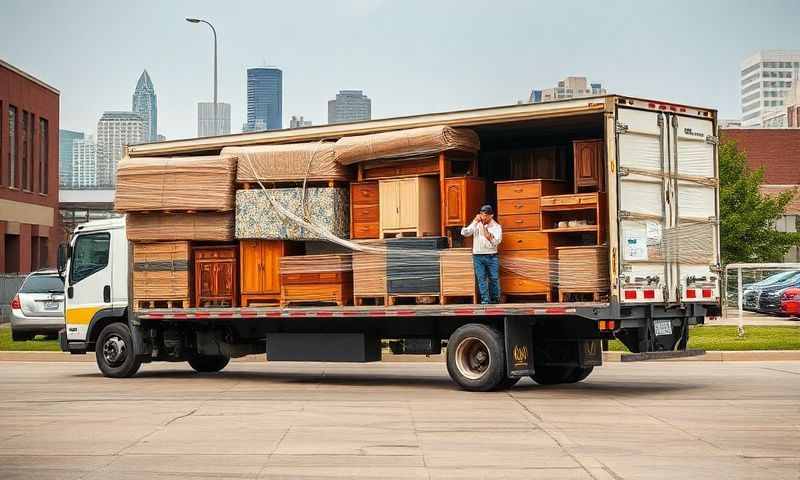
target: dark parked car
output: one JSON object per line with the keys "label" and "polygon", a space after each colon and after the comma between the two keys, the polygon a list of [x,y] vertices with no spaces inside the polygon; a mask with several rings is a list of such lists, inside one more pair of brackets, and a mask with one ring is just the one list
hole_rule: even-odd
{"label": "dark parked car", "polygon": [[17,342],[31,339],[37,335],[45,335],[51,338],[57,338],[59,330],[64,329],[64,283],[55,270],[44,270],[31,273],[25,280],[11,303],[11,321],[12,339]]}
{"label": "dark parked car", "polygon": [[759,305],[759,297],[762,290],[770,287],[790,280],[795,277],[800,276],[800,271],[794,270],[776,273],[760,281],[743,286],[743,309],[750,311],[758,311]]}
{"label": "dark parked car", "polygon": [[786,280],[764,288],[759,295],[758,306],[757,312],[773,315],[781,315],[781,297],[787,289],[800,287],[800,274]]}

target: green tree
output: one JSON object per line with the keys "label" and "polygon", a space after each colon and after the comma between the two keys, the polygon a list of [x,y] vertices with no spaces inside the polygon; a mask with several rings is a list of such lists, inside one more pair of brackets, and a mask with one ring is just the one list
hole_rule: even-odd
{"label": "green tree", "polygon": [[734,142],[725,142],[720,147],[719,155],[720,173],[720,230],[722,259],[724,264],[743,262],[780,262],[791,246],[800,245],[800,233],[778,232],[775,227],[775,223],[783,214],[787,205],[798,191],[790,190],[777,195],[766,196],[758,190],[764,179],[763,169],[754,170],[748,169],[745,153],[740,151]]}

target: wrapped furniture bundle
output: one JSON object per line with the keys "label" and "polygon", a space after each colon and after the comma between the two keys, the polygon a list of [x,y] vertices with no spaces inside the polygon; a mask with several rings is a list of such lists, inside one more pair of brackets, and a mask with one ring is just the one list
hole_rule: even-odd
{"label": "wrapped furniture bundle", "polygon": [[280,145],[267,145],[236,147],[227,147],[222,150],[222,158],[233,157],[238,159],[238,166],[236,181],[240,183],[255,182],[299,182],[304,180],[313,181],[347,181],[351,179],[352,175],[349,168],[341,165],[334,160],[334,144],[330,142],[310,142],[303,143]]}
{"label": "wrapped furniture bundle", "polygon": [[304,196],[302,188],[284,188],[241,190],[236,191],[236,205],[235,238],[240,239],[309,240],[320,240],[325,239],[288,218],[275,208],[270,199],[286,209],[326,229],[339,238],[349,238],[349,205],[348,192],[347,188],[316,187],[306,188]]}
{"label": "wrapped furniture bundle", "polygon": [[193,211],[229,211],[234,209],[234,181],[236,173],[236,157],[200,156],[202,157],[169,157],[161,158],[153,157],[127,158],[120,161],[118,168],[115,210],[119,212],[188,210]]}
{"label": "wrapped furniture bundle", "polygon": [[146,243],[134,243],[133,248],[133,283],[134,309],[158,307],[160,302],[171,302],[176,308],[189,307],[191,285],[189,272],[191,252],[189,242],[185,241],[174,241],[170,242]]}
{"label": "wrapped furniture bundle", "polygon": [[292,304],[319,303],[333,303],[340,306],[348,304],[352,296],[353,277],[351,255],[346,254],[331,254],[296,256],[282,257],[280,261],[281,283],[281,303],[283,307]]}
{"label": "wrapped furniture bundle", "polygon": [[335,158],[338,163],[345,165],[384,158],[398,158],[430,155],[445,151],[460,151],[470,153],[476,153],[480,147],[479,136],[471,129],[456,129],[445,126],[433,126],[366,135],[340,138],[335,144]]}
{"label": "wrapped furniture bundle", "polygon": [[126,216],[126,228],[128,239],[132,241],[157,241],[180,240],[205,241],[230,241],[234,239],[234,212],[198,212],[196,213],[174,213],[169,215],[146,213],[131,213]]}

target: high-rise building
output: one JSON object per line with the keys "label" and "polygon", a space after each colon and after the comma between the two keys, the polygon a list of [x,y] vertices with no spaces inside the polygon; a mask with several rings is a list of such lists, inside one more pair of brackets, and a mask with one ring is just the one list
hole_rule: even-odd
{"label": "high-rise building", "polygon": [[[765,126],[765,120],[772,118],[776,112],[785,111],[785,97],[800,74],[800,51],[770,50],[762,50],[748,57],[741,63],[740,78],[740,97],[742,112],[742,126],[747,127]],[[770,126],[775,126],[776,121],[772,120]]]}
{"label": "high-rise building", "polygon": [[341,90],[334,99],[328,101],[328,123],[330,124],[363,121],[371,119],[371,99],[366,96],[362,90]]}
{"label": "high-rise building", "polygon": [[312,122],[304,120],[303,116],[296,117],[298,116],[292,116],[290,120],[290,128],[298,128],[312,126]]}
{"label": "high-rise building", "polygon": [[104,112],[98,122],[97,131],[97,186],[115,186],[117,164],[122,157],[124,146],[137,144],[146,142],[146,121],[138,114],[133,112],[117,111]]}
{"label": "high-rise building", "polygon": [[132,111],[141,115],[145,122],[145,133],[144,142],[156,142],[158,134],[157,131],[157,100],[153,84],[147,70],[144,70],[137,83],[132,99]]}
{"label": "high-rise building", "polygon": [[71,184],[74,189],[93,188],[97,186],[97,151],[95,141],[91,136],[87,138],[77,139],[73,141],[72,146],[71,170],[72,174],[71,180]]}
{"label": "high-rise building", "polygon": [[72,146],[74,140],[80,140],[84,139],[84,133],[75,131],[60,129],[59,132],[59,186],[70,188],[72,184]]}
{"label": "high-rise building", "polygon": [[603,95],[607,93],[600,83],[589,83],[586,77],[580,77],[570,76],[558,82],[556,87],[539,90],[535,89],[531,91],[529,98],[529,103],[538,103],[566,99],[599,95]]}
{"label": "high-rise building", "polygon": [[273,130],[282,128],[282,70],[272,67],[247,68],[247,122],[244,129],[246,131]]}
{"label": "high-rise building", "polygon": [[215,121],[214,114],[214,102],[198,102],[198,118],[197,137],[206,137],[230,134],[231,112],[230,114],[231,107],[229,103],[217,102],[217,116]]}

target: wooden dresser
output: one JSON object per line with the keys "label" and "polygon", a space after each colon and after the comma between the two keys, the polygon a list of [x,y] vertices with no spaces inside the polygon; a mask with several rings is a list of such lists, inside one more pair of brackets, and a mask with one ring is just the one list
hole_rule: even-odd
{"label": "wooden dresser", "polygon": [[440,196],[439,177],[420,176],[416,177],[379,180],[379,204],[380,238],[399,236],[412,236],[421,237],[431,235],[439,235],[441,230],[440,219]]}
{"label": "wooden dresser", "polygon": [[205,246],[193,248],[195,268],[195,307],[227,306],[225,307],[237,306],[237,272],[237,246],[233,245],[225,246]]}
{"label": "wooden dresser", "polygon": [[503,239],[499,247],[501,270],[500,274],[501,292],[505,300],[510,297],[544,296],[548,302],[552,297],[551,279],[553,274],[551,259],[555,254],[548,236],[542,232],[541,199],[543,195],[552,195],[565,192],[567,188],[565,181],[534,179],[497,182],[497,209],[499,221],[503,229]]}
{"label": "wooden dresser", "polygon": [[369,239],[378,238],[380,234],[379,223],[380,218],[379,209],[379,188],[377,180],[370,182],[352,182],[350,188],[350,201],[351,209],[350,220],[351,224],[350,229],[352,239]]}
{"label": "wooden dresser", "polygon": [[302,254],[302,246],[294,242],[278,240],[240,240],[240,258],[241,306],[260,305],[280,305],[281,286],[280,279],[280,258],[284,256]]}
{"label": "wooden dresser", "polygon": [[353,282],[351,254],[331,254],[290,256],[281,258],[280,262],[281,274],[281,306],[287,306],[293,304],[315,304],[322,303],[342,306],[350,303],[353,293]]}

